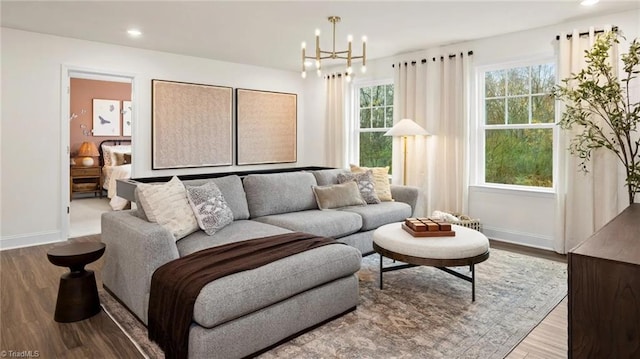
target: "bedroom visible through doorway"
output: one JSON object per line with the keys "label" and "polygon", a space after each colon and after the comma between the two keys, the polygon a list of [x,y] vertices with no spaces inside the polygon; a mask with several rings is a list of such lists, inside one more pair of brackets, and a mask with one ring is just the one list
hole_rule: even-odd
{"label": "bedroom visible through doorway", "polygon": [[100,219],[103,212],[129,208],[129,202],[116,196],[115,179],[131,177],[133,112],[132,97],[132,78],[93,73],[69,72],[69,174],[68,181],[69,195],[68,238],[101,233]]}

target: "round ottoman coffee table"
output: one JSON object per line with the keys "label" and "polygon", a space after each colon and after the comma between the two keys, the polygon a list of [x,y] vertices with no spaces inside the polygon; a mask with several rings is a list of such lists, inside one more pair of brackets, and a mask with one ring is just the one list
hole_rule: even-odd
{"label": "round ottoman coffee table", "polygon": [[[475,301],[475,264],[485,261],[489,256],[489,241],[481,232],[461,226],[452,225],[452,229],[456,234],[455,236],[439,237],[414,237],[403,229],[400,223],[393,223],[379,227],[373,233],[373,249],[380,254],[380,289],[383,289],[383,272],[385,272],[419,266],[432,266],[472,283],[472,301]],[[407,264],[383,267],[383,256]],[[472,275],[468,276],[448,267],[468,266]]]}
{"label": "round ottoman coffee table", "polygon": [[74,242],[63,245],[55,246],[46,253],[50,262],[55,265],[70,268],[70,272],[63,274],[60,279],[58,294],[54,318],[55,322],[73,322],[85,319],[97,314],[100,310],[100,303],[98,295],[94,272],[90,270],[85,270],[84,266],[97,260],[102,256],[105,250],[105,244],[100,242]]}

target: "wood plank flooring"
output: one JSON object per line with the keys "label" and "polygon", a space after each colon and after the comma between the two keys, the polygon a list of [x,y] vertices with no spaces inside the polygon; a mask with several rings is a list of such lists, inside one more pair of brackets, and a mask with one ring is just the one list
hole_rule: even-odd
{"label": "wood plank flooring", "polygon": [[[30,351],[34,354],[37,350],[39,358],[139,358],[143,357],[122,331],[117,326],[103,311],[89,319],[73,323],[58,323],[53,320],[60,276],[69,268],[58,267],[48,262],[46,254],[53,244],[4,251],[0,252],[0,350],[6,353]],[[85,267],[95,271],[98,288],[102,288],[101,273],[103,258]],[[98,241],[100,236],[88,236],[72,241]]]}
{"label": "wood plank flooring", "polygon": [[[73,323],[57,323],[53,319],[60,275],[69,269],[55,266],[47,261],[46,253],[54,244],[0,251],[0,351],[14,352],[37,351],[40,358],[142,358],[142,356],[128,339],[103,311],[88,320]],[[528,337],[509,354],[508,359],[567,358],[567,306],[565,298]],[[550,253],[492,241],[492,247],[558,260],[567,260],[562,256]],[[102,288],[101,273],[103,258],[86,267],[95,271],[98,288]],[[88,236],[71,241],[98,241],[100,236]]]}

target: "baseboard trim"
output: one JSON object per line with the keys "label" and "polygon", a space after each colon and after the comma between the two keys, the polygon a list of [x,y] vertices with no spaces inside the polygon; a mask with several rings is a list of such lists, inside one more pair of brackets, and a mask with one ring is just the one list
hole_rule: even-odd
{"label": "baseboard trim", "polygon": [[536,234],[511,230],[483,225],[483,232],[488,238],[499,241],[541,249],[553,251],[554,248],[553,243],[553,238],[549,236],[543,236]]}
{"label": "baseboard trim", "polygon": [[33,233],[22,235],[5,236],[0,239],[0,251],[20,248],[65,241],[66,239],[61,238],[61,231],[49,231],[47,232]]}

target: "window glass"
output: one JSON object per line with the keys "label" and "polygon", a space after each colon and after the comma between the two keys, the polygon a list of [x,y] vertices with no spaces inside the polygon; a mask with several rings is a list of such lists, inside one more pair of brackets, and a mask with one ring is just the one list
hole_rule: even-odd
{"label": "window glass", "polygon": [[496,184],[542,187],[553,187],[553,128],[555,124],[555,102],[550,93],[556,77],[554,63],[550,62],[523,66],[522,65],[481,71],[479,78],[484,81],[484,92],[480,94],[484,109],[480,134],[483,138],[477,143],[484,144],[484,177],[480,182]]}
{"label": "window glass", "polygon": [[357,112],[359,117],[357,122],[359,126],[356,133],[357,137],[355,140],[358,144],[359,158],[359,165],[366,167],[382,167],[387,166],[391,167],[392,149],[392,137],[383,135],[393,126],[393,100],[394,93],[393,84],[379,84],[381,85],[367,86],[360,87],[357,92],[359,98],[356,102],[358,106]]}

